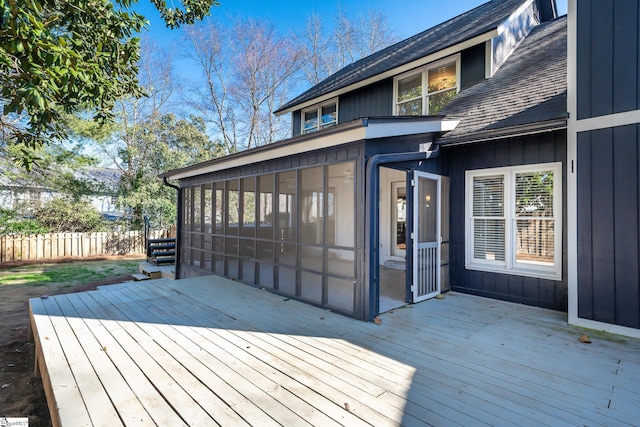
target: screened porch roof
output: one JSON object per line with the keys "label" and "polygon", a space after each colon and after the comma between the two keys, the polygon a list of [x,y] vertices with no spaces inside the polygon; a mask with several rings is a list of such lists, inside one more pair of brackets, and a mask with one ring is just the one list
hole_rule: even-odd
{"label": "screened porch roof", "polygon": [[417,116],[413,117],[397,117],[365,118],[334,126],[320,131],[294,137],[270,144],[232,154],[205,162],[166,172],[159,176],[170,180],[177,180],[247,165],[259,162],[266,161],[363,140],[424,134],[441,134],[454,130],[460,120],[455,119],[448,119],[441,116]]}

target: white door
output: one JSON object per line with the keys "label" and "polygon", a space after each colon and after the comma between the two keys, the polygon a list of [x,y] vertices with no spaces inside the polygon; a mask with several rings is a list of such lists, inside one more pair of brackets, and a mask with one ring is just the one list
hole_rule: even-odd
{"label": "white door", "polygon": [[441,185],[440,176],[421,172],[415,171],[413,182],[414,199],[413,232],[413,270],[412,299],[414,303],[436,296],[440,293],[440,264],[441,220],[440,215]]}

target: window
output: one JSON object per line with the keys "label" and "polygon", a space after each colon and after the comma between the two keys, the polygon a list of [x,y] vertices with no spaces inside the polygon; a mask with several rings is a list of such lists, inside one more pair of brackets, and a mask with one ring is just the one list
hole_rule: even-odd
{"label": "window", "polygon": [[337,110],[337,100],[334,100],[312,107],[303,111],[302,116],[302,133],[304,134],[313,132],[336,125],[338,121]]}
{"label": "window", "polygon": [[562,279],[562,196],[562,175],[561,162],[516,167],[466,171],[466,267],[471,269],[500,272],[558,280]]}
{"label": "window", "polygon": [[394,81],[394,89],[395,97],[394,110],[396,115],[435,115],[459,92],[458,63],[458,57],[445,60],[396,77]]}

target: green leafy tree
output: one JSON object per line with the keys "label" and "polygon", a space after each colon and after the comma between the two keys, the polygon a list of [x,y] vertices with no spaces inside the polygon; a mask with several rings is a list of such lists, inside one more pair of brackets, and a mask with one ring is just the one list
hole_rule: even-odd
{"label": "green leafy tree", "polygon": [[[136,0],[0,0],[0,104],[3,110],[0,116],[0,147],[9,144],[22,146],[16,157],[27,168],[37,159],[35,151],[52,139],[62,140],[67,135],[62,115],[88,109],[98,121],[108,121],[113,118],[112,109],[115,101],[126,96],[140,97],[143,93],[137,79],[140,42],[136,36],[146,25],[145,17],[131,10]],[[211,6],[218,4],[216,0],[182,0],[182,8],[167,7],[164,0],[152,0],[169,27],[177,27],[183,24],[190,24],[207,15]]]}
{"label": "green leafy tree", "polygon": [[117,150],[122,174],[119,189],[118,202],[131,209],[133,228],[139,228],[145,215],[149,217],[154,226],[165,227],[175,223],[176,215],[175,201],[176,197],[175,190],[164,185],[157,175],[163,172],[220,156],[223,152],[221,144],[211,140],[206,134],[206,127],[202,118],[192,117],[185,119],[178,119],[171,114],[153,116],[143,123],[125,132],[122,138],[113,142],[118,146]]}
{"label": "green leafy tree", "polygon": [[[34,151],[39,160],[30,170],[18,167],[13,163],[12,158],[18,156],[20,151],[26,148],[21,144],[7,147],[6,154],[0,157],[0,168],[3,172],[3,177],[5,182],[15,188],[20,188],[25,192],[37,193],[43,191],[55,194],[64,194],[76,200],[88,195],[105,193],[109,190],[100,182],[95,182],[88,171],[92,170],[98,163],[97,158],[83,153],[83,143],[78,141],[68,141],[64,143],[53,142]],[[23,206],[23,214],[28,214],[29,209],[38,206]]]}

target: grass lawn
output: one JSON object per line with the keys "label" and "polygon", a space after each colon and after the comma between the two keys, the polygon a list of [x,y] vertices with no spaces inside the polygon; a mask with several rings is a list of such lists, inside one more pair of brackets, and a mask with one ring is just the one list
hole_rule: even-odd
{"label": "grass lawn", "polygon": [[112,277],[136,273],[138,264],[142,260],[128,260],[121,260],[76,261],[68,263],[49,263],[25,265],[20,267],[15,267],[0,271],[0,287],[21,285],[30,287],[39,286],[54,286],[60,290],[84,285]]}

